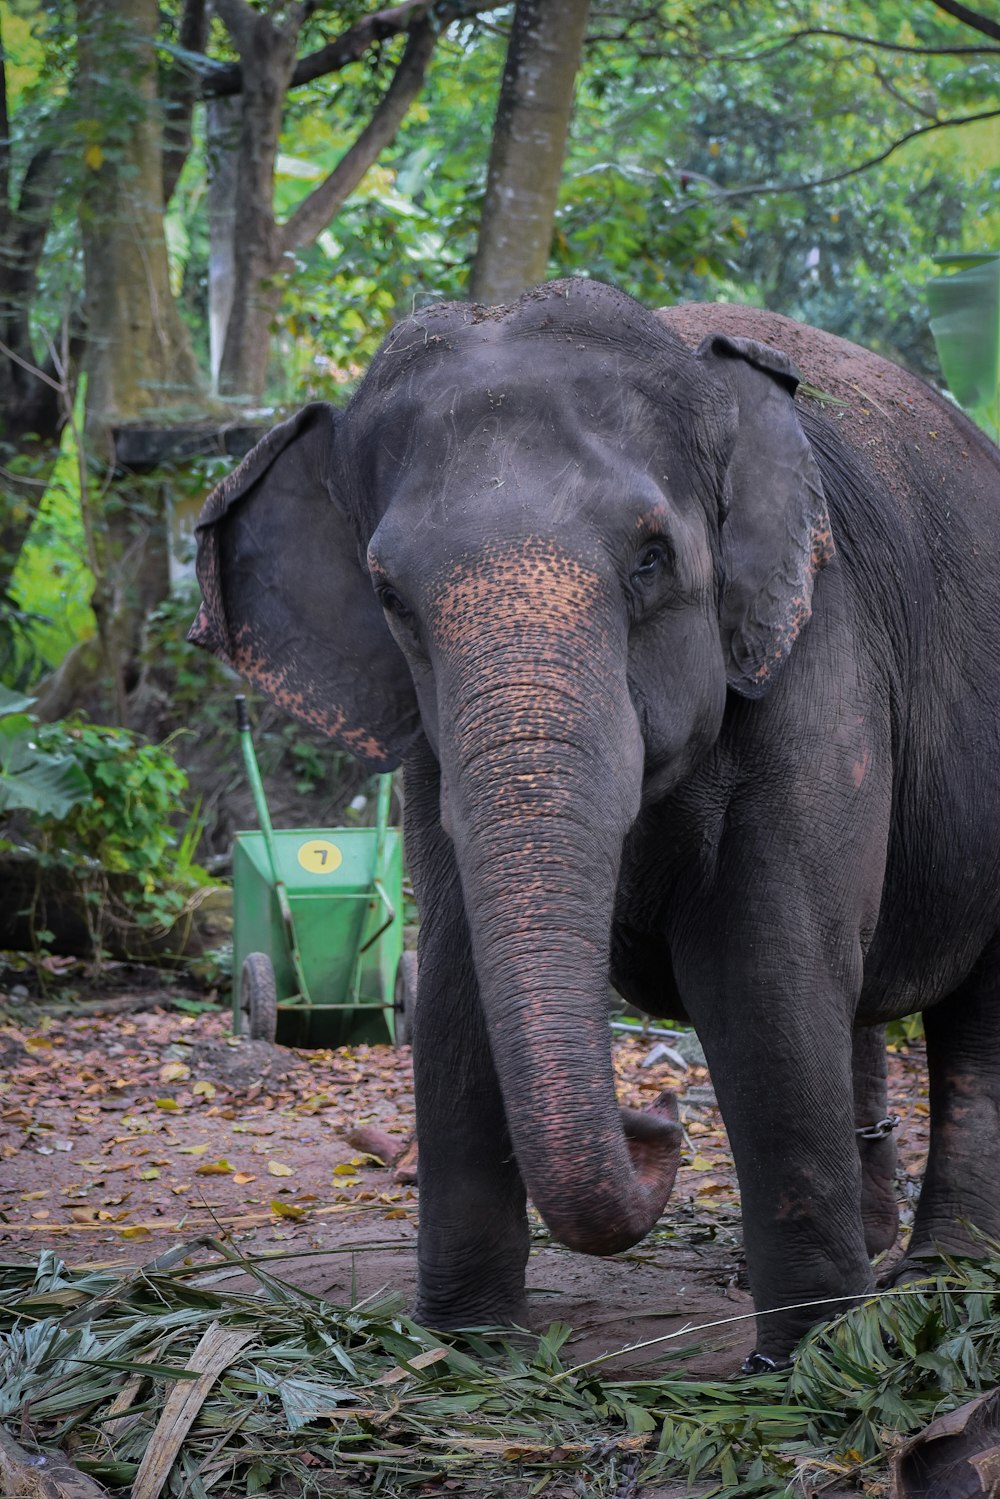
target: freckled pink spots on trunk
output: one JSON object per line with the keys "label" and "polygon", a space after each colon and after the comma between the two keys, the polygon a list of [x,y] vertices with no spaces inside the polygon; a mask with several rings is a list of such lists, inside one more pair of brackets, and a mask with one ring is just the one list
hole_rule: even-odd
{"label": "freckled pink spots on trunk", "polygon": [[551,633],[572,629],[597,600],[599,577],[567,554],[554,540],[537,536],[512,546],[485,547],[469,564],[457,564],[435,589],[432,604],[432,618],[435,637],[443,647],[461,646],[471,621],[482,618],[484,611],[498,611],[494,617],[497,625],[520,624]]}

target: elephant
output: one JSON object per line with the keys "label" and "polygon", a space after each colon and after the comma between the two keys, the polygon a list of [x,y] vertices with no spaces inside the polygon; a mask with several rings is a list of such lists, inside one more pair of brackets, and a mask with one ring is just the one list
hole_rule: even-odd
{"label": "elephant", "polygon": [[396,324],[344,410],[313,402],[270,432],[206,502],[198,528],[202,605],[191,634],[274,700],[377,770],[405,767],[405,842],[421,919],[413,1053],[419,1150],[418,1317],[437,1329],[526,1321],[527,1193],[555,1238],[580,1252],[611,1256],[641,1240],[663,1212],[680,1158],[680,1129],[668,1095],[642,1113],[617,1107],[608,1023],[608,982],[648,1014],[690,1021],[704,1048],[737,1168],[756,1331],[748,1372],[785,1365],[808,1328],[872,1289],[871,1253],[895,1236],[890,1143],[884,1137],[885,1067],[878,1027],[896,1016],[925,1011],[932,1141],[907,1259],[977,1252],[978,1235],[1000,1237],[1000,588],[1000,452],[945,397],[881,357],[771,311],[692,303],[654,312],[599,281],[572,277],[533,289],[508,308],[438,303]]}

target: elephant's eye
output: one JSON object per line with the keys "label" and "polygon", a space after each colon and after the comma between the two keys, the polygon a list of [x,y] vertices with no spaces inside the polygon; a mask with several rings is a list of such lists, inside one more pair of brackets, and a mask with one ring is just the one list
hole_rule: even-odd
{"label": "elephant's eye", "polygon": [[653,541],[644,545],[638,554],[633,570],[633,576],[645,582],[655,575],[668,559],[668,549],[664,541]]}
{"label": "elephant's eye", "polygon": [[384,610],[400,619],[408,619],[411,614],[409,607],[395,590],[388,586],[382,586],[377,591],[379,600]]}

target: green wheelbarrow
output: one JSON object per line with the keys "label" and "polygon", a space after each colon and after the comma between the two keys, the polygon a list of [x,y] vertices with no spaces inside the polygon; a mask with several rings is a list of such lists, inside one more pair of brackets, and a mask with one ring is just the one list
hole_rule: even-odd
{"label": "green wheelbarrow", "polygon": [[233,851],[234,956],[233,1023],[235,1033],[292,1046],[331,1047],[368,1042],[408,1043],[416,988],[416,955],[403,950],[403,865],[401,832],[388,824],[392,776],[379,776],[375,827],[273,830],[251,735],[245,696],[236,696],[237,720],[244,760],[261,830],[236,833]]}

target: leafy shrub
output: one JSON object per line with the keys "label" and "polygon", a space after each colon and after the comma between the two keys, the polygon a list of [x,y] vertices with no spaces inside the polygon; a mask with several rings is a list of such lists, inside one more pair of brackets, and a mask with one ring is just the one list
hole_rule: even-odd
{"label": "leafy shrub", "polygon": [[44,744],[39,741],[39,730],[27,710],[34,700],[0,686],[0,814],[22,809],[39,817],[64,817],[89,792],[89,785],[74,756],[61,744]]}
{"label": "leafy shrub", "polygon": [[32,908],[32,932],[36,945],[53,937],[35,917],[46,908],[46,886],[51,883],[75,888],[83,902],[94,950],[101,949],[111,927],[126,935],[130,928],[170,930],[194,891],[209,879],[192,858],[200,830],[197,814],[186,811],[187,775],[176,762],[168,744],[152,745],[128,730],[68,720],[39,725],[25,710],[33,700],[15,697],[3,688],[0,707],[10,710],[0,718],[0,815],[18,814],[17,831],[37,856],[36,893]]}
{"label": "leafy shrub", "polygon": [[173,823],[185,812],[183,800],[188,784],[186,774],[176,763],[167,745],[144,744],[126,729],[62,722],[41,727],[38,741],[44,748],[67,743],[88,783],[90,794],[60,820],[52,819],[45,825],[50,849],[57,849],[59,861],[85,876],[96,866],[109,873],[133,876],[135,887],[123,885],[133,918],[139,926],[170,926],[182,910],[189,890],[208,879],[191,858],[198,817],[189,818],[185,834],[178,836]]}

